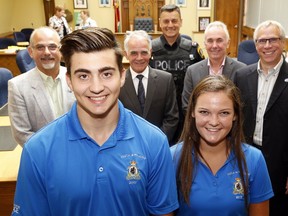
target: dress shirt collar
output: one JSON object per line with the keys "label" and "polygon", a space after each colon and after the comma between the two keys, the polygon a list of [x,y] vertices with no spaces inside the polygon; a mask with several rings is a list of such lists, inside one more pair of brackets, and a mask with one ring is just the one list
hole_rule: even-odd
{"label": "dress shirt collar", "polygon": [[[40,75],[43,81],[46,82],[50,79],[53,79],[52,76],[49,76],[44,73],[41,71],[36,67],[38,72],[39,72]],[[60,72],[59,72],[56,78],[55,77],[55,81],[60,79]],[[60,67],[59,70],[60,71]]]}
{"label": "dress shirt collar", "polygon": [[136,73],[130,66],[130,68],[132,79],[133,81],[135,79],[137,75],[142,74],[147,80],[148,78],[149,72],[149,68],[148,65],[142,73]]}
{"label": "dress shirt collar", "polygon": [[218,71],[216,71],[216,72],[212,70],[211,65],[211,64],[209,57],[207,63],[209,70],[209,74],[212,75],[222,75],[223,73],[223,69],[225,64],[226,58],[226,56],[225,56],[220,67]]}
{"label": "dress shirt collar", "polygon": [[[275,67],[268,70],[268,74],[269,76],[272,75],[278,74],[280,71],[280,69],[283,63],[284,59],[283,55],[280,60]],[[259,59],[257,66],[257,70],[258,74],[262,74],[260,73],[264,74],[262,69],[261,68],[260,60]]]}

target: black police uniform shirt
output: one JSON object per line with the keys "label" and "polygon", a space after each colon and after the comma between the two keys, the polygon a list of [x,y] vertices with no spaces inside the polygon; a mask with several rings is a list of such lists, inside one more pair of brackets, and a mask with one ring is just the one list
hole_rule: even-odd
{"label": "black police uniform shirt", "polygon": [[179,35],[175,43],[171,47],[168,43],[163,35],[158,38],[152,40],[152,56],[150,60],[150,66],[154,68],[170,72],[173,76],[176,88],[176,92],[178,104],[181,105],[181,96],[183,88],[185,75],[187,67],[191,65],[204,59],[202,52],[197,42],[191,42],[190,40],[183,38]]}

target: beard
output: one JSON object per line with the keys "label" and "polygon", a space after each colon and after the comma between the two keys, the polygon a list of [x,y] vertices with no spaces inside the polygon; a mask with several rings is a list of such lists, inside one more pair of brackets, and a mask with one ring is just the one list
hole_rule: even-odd
{"label": "beard", "polygon": [[55,62],[51,63],[45,64],[42,64],[43,68],[47,70],[52,69],[55,67]]}

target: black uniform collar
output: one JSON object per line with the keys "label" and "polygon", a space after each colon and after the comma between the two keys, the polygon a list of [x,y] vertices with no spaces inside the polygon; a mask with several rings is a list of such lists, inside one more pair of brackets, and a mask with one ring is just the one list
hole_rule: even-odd
{"label": "black uniform collar", "polygon": [[180,44],[181,38],[180,33],[177,39],[171,47],[170,44],[169,44],[163,34],[162,36],[161,34],[160,39],[163,44],[164,44],[164,48],[170,51],[172,51],[176,49],[177,49]]}

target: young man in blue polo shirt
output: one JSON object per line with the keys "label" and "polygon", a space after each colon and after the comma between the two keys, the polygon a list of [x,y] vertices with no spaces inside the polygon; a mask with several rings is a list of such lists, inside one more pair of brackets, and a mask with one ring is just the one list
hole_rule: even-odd
{"label": "young man in blue polo shirt", "polygon": [[26,144],[23,150],[17,184],[14,207],[12,215],[65,215],[70,216],[89,215],[93,216],[102,215],[169,215],[178,207],[175,178],[167,137],[157,128],[125,108],[118,100],[119,92],[125,81],[125,72],[122,65],[122,51],[118,46],[112,32],[108,29],[94,28],[75,31],[64,38],[61,42],[61,52],[67,67],[67,81],[77,100],[69,112],[53,122],[33,136]]}

